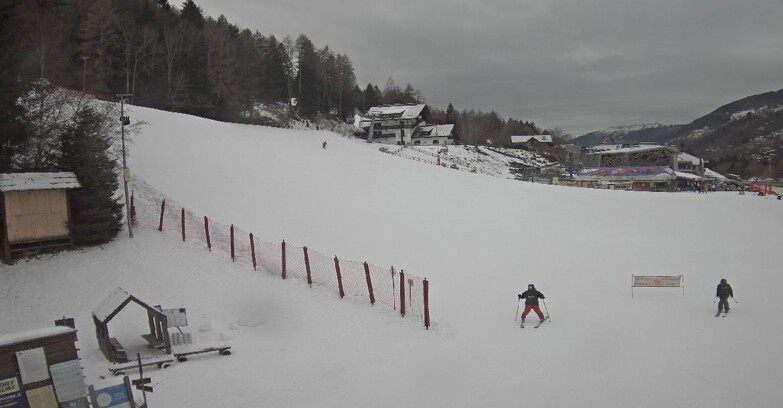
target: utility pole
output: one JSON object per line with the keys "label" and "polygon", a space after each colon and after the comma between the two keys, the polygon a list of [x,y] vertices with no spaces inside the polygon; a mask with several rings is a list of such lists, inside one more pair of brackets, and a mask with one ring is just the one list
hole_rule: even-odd
{"label": "utility pole", "polygon": [[132,215],[129,203],[128,183],[130,180],[130,170],[127,168],[126,159],[125,136],[124,127],[130,124],[129,117],[124,115],[124,103],[125,99],[132,96],[132,94],[117,94],[116,96],[120,99],[121,105],[121,114],[120,118],[121,124],[122,150],[123,178],[124,182],[125,200],[127,222],[129,237],[133,239],[132,222]]}
{"label": "utility pole", "polygon": [[87,56],[82,56],[81,58],[83,61],[83,80],[82,93],[85,93],[86,91],[86,68],[87,60],[91,57]]}

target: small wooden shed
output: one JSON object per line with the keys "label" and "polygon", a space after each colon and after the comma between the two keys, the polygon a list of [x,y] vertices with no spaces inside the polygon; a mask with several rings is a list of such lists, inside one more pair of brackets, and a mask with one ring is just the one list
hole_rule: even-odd
{"label": "small wooden shed", "polygon": [[120,363],[129,361],[124,348],[118,340],[110,336],[108,324],[123,308],[132,301],[147,310],[150,333],[141,335],[150,345],[161,350],[165,350],[166,354],[171,354],[171,345],[168,333],[168,323],[166,315],[161,311],[136,298],[120,287],[118,287],[96,307],[92,314],[96,329],[96,334],[100,349],[109,361]]}
{"label": "small wooden shed", "polygon": [[58,172],[56,173],[10,173],[0,174],[0,238],[3,248],[3,259],[10,261],[15,253],[46,248],[72,246],[73,242],[69,231],[70,209],[68,197],[68,190],[82,187],[73,172]]}

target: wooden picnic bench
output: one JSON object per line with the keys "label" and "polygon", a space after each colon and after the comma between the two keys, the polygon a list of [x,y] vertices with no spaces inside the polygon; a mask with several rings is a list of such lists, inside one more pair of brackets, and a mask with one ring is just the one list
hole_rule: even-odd
{"label": "wooden picnic bench", "polygon": [[209,347],[197,350],[182,352],[177,352],[173,353],[174,357],[180,362],[187,361],[187,357],[191,355],[198,354],[213,352],[217,352],[221,355],[231,355],[231,346],[222,345],[224,346],[217,346]]}
{"label": "wooden picnic bench", "polygon": [[[169,367],[174,360],[173,358],[167,355],[167,356],[154,357],[150,358],[145,358],[141,360],[141,367],[154,366],[163,369]],[[138,362],[128,363],[129,364],[116,365],[112,367],[109,367],[109,371],[116,376],[124,375],[126,372],[138,370],[139,366]]]}
{"label": "wooden picnic bench", "polygon": [[124,348],[121,344],[116,338],[112,337],[110,340],[111,352],[116,362],[123,363],[128,361],[126,352]]}
{"label": "wooden picnic bench", "polygon": [[166,347],[166,343],[156,338],[154,335],[150,334],[142,334],[141,337],[148,342],[150,346],[155,348],[158,349],[165,349]]}

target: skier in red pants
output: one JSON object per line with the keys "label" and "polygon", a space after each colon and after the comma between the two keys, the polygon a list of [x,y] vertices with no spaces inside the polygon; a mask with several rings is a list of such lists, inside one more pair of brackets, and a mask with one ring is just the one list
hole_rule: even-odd
{"label": "skier in red pants", "polygon": [[534,284],[529,284],[527,291],[523,292],[524,293],[518,295],[518,299],[525,299],[525,308],[522,314],[522,323],[524,324],[525,319],[531,310],[535,311],[539,317],[541,322],[545,321],[545,317],[539,307],[539,299],[545,299],[545,297],[542,293],[535,289]]}

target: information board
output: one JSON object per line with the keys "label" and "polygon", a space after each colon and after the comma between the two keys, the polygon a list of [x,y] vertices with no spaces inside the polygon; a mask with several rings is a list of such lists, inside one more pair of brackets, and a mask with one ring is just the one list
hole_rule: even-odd
{"label": "information board", "polygon": [[79,360],[72,360],[57,364],[50,365],[50,372],[55,389],[58,401],[62,403],[83,398],[87,396],[87,389]]}
{"label": "information board", "polygon": [[58,404],[55,397],[53,388],[50,384],[46,386],[25,391],[27,399],[30,408],[58,408]]}
{"label": "information board", "polygon": [[175,309],[167,309],[161,310],[167,318],[168,327],[184,327],[188,325],[187,321],[186,308],[177,308]]}
{"label": "information board", "polygon": [[17,361],[22,380],[24,384],[29,384],[49,379],[49,374],[45,354],[43,347],[35,348],[16,352]]}

